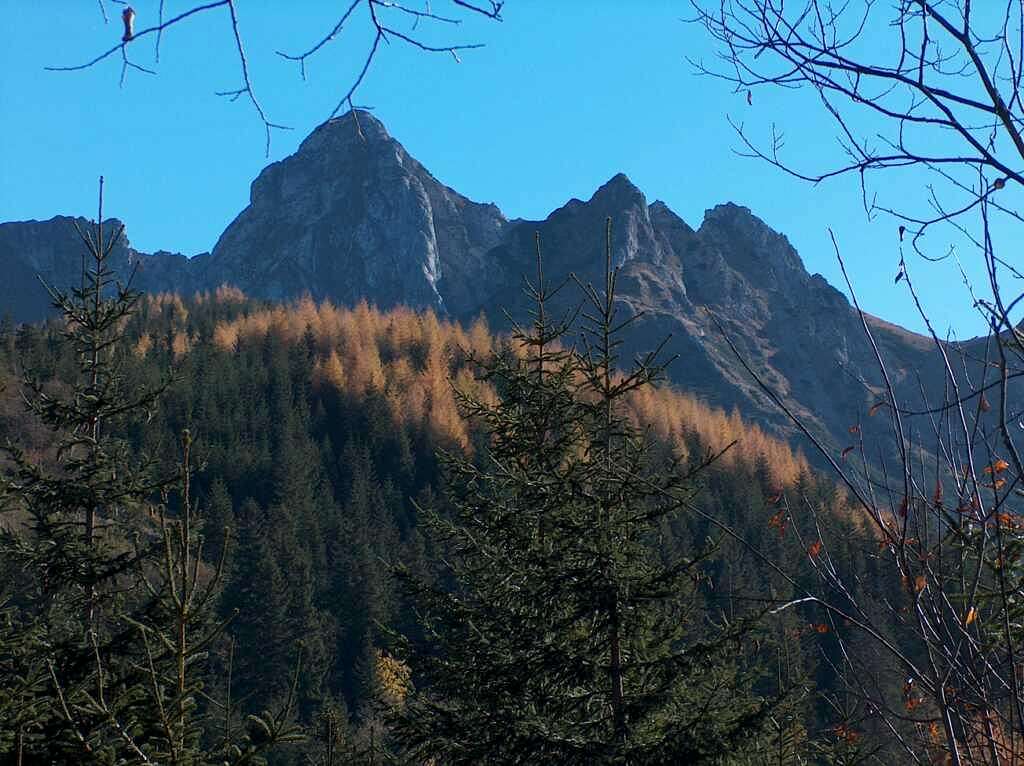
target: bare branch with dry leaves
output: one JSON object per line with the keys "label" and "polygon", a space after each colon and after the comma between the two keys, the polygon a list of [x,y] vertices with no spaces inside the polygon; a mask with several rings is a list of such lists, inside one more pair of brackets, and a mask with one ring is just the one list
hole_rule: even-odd
{"label": "bare branch with dry leaves", "polygon": [[[276,50],[279,57],[299,63],[301,77],[306,80],[306,61],[339,36],[358,9],[365,9],[373,37],[357,75],[328,117],[332,118],[346,106],[353,108],[353,97],[363,83],[383,43],[395,40],[426,53],[442,53],[451,55],[456,62],[460,61],[459,52],[484,47],[478,43],[458,43],[434,44],[422,36],[421,23],[449,27],[458,27],[463,21],[459,14],[470,14],[500,22],[504,2],[473,3],[460,0],[450,0],[454,12],[448,15],[435,12],[428,1],[421,8],[396,0],[351,0],[334,26],[306,51],[294,55]],[[241,87],[215,92],[233,102],[243,97],[250,102],[265,131],[265,152],[269,156],[272,131],[292,129],[271,119],[256,92],[240,27],[237,3],[233,0],[217,0],[196,5],[168,19],[164,19],[164,3],[160,0],[157,23],[135,32],[128,16],[134,21],[134,11],[126,5],[125,33],[121,41],[84,62],[72,65],[46,67],[47,71],[71,72],[89,69],[118,54],[121,59],[119,85],[123,87],[130,69],[155,76],[157,70],[142,65],[129,58],[129,46],[141,38],[155,35],[154,64],[159,64],[161,44],[164,32],[200,15],[221,9],[228,15],[232,32],[232,45],[236,53],[241,72]],[[406,32],[397,28],[398,17],[412,20],[412,28]],[[109,21],[103,0],[98,0],[104,23]]]}
{"label": "bare branch with dry leaves", "polygon": [[[1014,320],[1024,302],[1022,271],[1014,249],[1024,219],[1019,206],[1024,185],[1024,2],[1013,0],[973,8],[970,1],[906,0],[834,4],[818,0],[720,0],[713,4],[692,0],[695,22],[718,44],[718,63],[691,62],[699,73],[723,80],[745,99],[750,117],[730,120],[745,154],[815,185],[848,175],[858,178],[866,215],[887,214],[896,219],[897,276],[931,339],[932,361],[917,371],[917,401],[907,379],[898,384],[854,289],[836,239],[831,240],[877,369],[851,371],[870,393],[865,420],[852,412],[851,445],[832,445],[821,442],[732,344],[727,320],[716,322],[742,367],[801,430],[844,486],[877,543],[879,576],[898,578],[901,594],[881,605],[900,634],[897,644],[916,663],[912,668],[862,625],[832,623],[843,661],[836,668],[864,707],[916,763],[1020,763],[1024,757],[1024,469],[1022,462],[1024,334]],[[927,262],[950,257],[951,251],[929,252],[928,232],[946,224],[959,234],[985,269],[987,285],[968,284],[972,306],[989,325],[988,337],[957,344],[939,336],[918,295],[914,267],[905,260],[904,242]],[[787,153],[778,119],[768,119],[768,141],[755,141],[748,125],[758,116],[753,92],[762,88],[803,89],[812,94],[837,131],[837,162],[820,170],[798,167]],[[863,583],[843,582],[836,571],[817,559],[827,542],[807,559],[818,579],[820,594],[842,592],[852,601],[851,612],[865,610]],[[900,173],[913,173],[922,180],[922,197],[879,201],[870,181]],[[893,670],[907,674],[900,690],[889,692],[878,673],[879,651],[894,659]],[[888,429],[872,428],[869,441],[862,426],[884,410]],[[867,639],[867,652],[849,639],[858,633]],[[814,508],[806,503],[802,511],[815,523]]]}

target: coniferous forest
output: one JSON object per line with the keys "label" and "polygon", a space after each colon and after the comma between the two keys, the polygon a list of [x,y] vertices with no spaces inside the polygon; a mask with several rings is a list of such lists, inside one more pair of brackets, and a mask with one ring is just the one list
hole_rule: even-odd
{"label": "coniferous forest", "polygon": [[[536,4],[483,0],[252,4],[228,0],[127,5],[97,2],[88,21],[80,5],[21,4],[2,51],[4,177],[0,257],[0,765],[351,766],[1022,766],[1024,759],[1024,272],[1013,234],[1024,221],[1024,0],[868,2],[689,0],[680,44],[657,3]],[[253,172],[251,135],[207,120],[174,86],[204,90],[228,59],[236,79],[213,95],[246,108],[265,159],[241,210],[213,241],[212,223],[238,202],[223,183]],[[513,215],[445,186],[391,136],[363,94],[479,195],[508,182]],[[105,172],[118,179],[116,208],[151,218],[146,236],[180,237],[196,255],[134,249],[119,219],[105,217]],[[99,174],[96,217],[33,219],[42,204],[89,210],[65,188]],[[322,63],[334,90],[297,92],[269,62],[308,78]],[[588,187],[611,161],[667,192],[653,203],[623,172]],[[108,69],[117,75],[118,101],[95,86],[57,86]],[[683,220],[727,179],[728,196],[693,227]],[[681,81],[664,62],[669,43],[703,84]],[[303,138],[275,116],[287,105],[314,128]],[[483,51],[507,11],[510,44]],[[789,220],[793,243],[750,210]],[[596,189],[588,200],[550,196],[561,187]],[[860,218],[830,191],[848,181]],[[387,87],[372,86],[382,56],[393,63]],[[704,123],[722,111],[731,145]]]}
{"label": "coniferous forest", "polygon": [[[830,594],[853,604],[906,600],[898,584],[882,576],[877,533],[858,521],[842,489],[817,475],[802,456],[731,413],[714,410],[662,383],[665,361],[653,352],[629,368],[617,357],[623,329],[609,261],[605,285],[562,285],[581,292],[577,315],[546,315],[550,286],[527,281],[534,322],[494,335],[482,319],[467,328],[407,309],[341,308],[306,298],[286,307],[250,300],[234,287],[201,294],[141,296],[119,285],[103,257],[117,233],[96,226],[81,288],[53,295],[61,315],[45,324],[3,327],[3,432],[10,435],[4,465],[4,517],[3,750],[18,762],[317,763],[675,763],[862,762],[892,746],[864,712],[839,668],[858,643],[833,641],[834,620],[810,600],[816,567],[826,565],[863,592]],[[812,515],[791,513],[789,502],[813,505]]]}

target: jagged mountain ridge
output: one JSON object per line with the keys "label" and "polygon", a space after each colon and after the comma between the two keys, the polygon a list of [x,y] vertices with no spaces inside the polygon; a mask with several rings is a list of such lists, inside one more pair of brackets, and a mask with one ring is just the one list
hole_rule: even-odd
{"label": "jagged mountain ridge", "polygon": [[[0,223],[0,262],[3,266],[6,279],[0,280],[0,315],[5,315],[17,322],[38,321],[51,314],[52,308],[47,286],[63,290],[79,284],[85,250],[79,232],[87,236],[92,233],[90,222],[83,218],[56,216],[50,220]],[[181,254],[163,251],[153,254],[142,253],[132,248],[126,235],[122,235],[114,245],[109,262],[122,281],[132,274],[132,284],[139,290],[153,292],[172,288],[186,292],[196,290],[199,285],[195,277],[205,256],[198,256],[190,259]],[[111,218],[104,221],[103,231],[106,237],[114,236],[124,225],[119,219]]]}
{"label": "jagged mountain ridge", "polygon": [[[483,312],[497,329],[505,324],[502,308],[521,319],[528,308],[521,293],[522,278],[535,272],[535,233],[539,234],[548,279],[556,283],[574,273],[582,280],[598,281],[602,272],[606,218],[612,221],[614,261],[621,269],[619,293],[624,310],[645,312],[623,353],[644,351],[672,333],[665,352],[681,357],[668,371],[675,383],[785,435],[794,433],[787,420],[741,369],[705,307],[713,311],[752,366],[815,431],[833,445],[845,444],[849,425],[880,393],[874,356],[864,338],[860,320],[844,296],[818,275],[809,275],[789,241],[743,207],[727,203],[709,210],[695,230],[661,202],[652,203],[622,174],[614,176],[586,201],[573,199],[541,221],[508,220],[495,205],[473,202],[440,183],[369,114],[360,110],[321,125],[300,146],[296,153],[265,168],[251,185],[250,203],[227,227],[211,252],[191,259],[164,252],[149,255],[133,250],[126,238],[114,256],[118,270],[135,269],[138,289],[190,292],[229,283],[254,296],[282,300],[306,293],[349,305],[363,298],[383,308],[400,304],[433,309],[455,319],[469,320]],[[10,277],[0,289],[0,310],[23,322],[44,317],[49,300],[34,274],[59,287],[74,283],[80,270],[81,245],[69,218],[0,224],[0,259]],[[874,319],[872,325],[898,388],[913,399],[921,399],[912,374],[932,369],[929,340]],[[562,291],[560,308],[569,308],[574,291]]]}

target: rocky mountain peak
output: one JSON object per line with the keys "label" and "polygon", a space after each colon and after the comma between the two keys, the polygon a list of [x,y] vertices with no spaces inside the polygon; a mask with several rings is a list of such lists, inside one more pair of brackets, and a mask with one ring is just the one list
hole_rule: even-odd
{"label": "rocky mountain peak", "polygon": [[352,110],[338,117],[327,120],[316,128],[300,145],[296,154],[300,156],[307,155],[335,155],[355,149],[362,151],[381,149],[382,145],[397,144],[380,121],[367,110]]}
{"label": "rocky mountain peak", "polygon": [[[585,282],[603,284],[606,219],[612,219],[612,263],[620,268],[619,297],[623,305],[646,314],[623,358],[641,353],[671,334],[665,351],[686,360],[674,366],[673,381],[721,406],[736,407],[785,434],[788,424],[744,375],[703,308],[710,307],[725,323],[741,349],[794,410],[807,417],[818,432],[845,439],[851,416],[865,405],[861,388],[835,386],[838,366],[871,370],[873,357],[857,346],[863,330],[844,297],[821,278],[808,275],[792,244],[742,205],[727,203],[710,208],[696,231],[660,200],[648,205],[644,193],[621,172],[611,177],[585,201],[573,200],[541,220],[506,220],[496,205],[475,203],[440,182],[399,144],[374,115],[359,109],[323,123],[304,140],[294,154],[266,167],[251,186],[251,202],[227,227],[211,253],[191,259],[171,253],[139,254],[124,243],[116,258],[118,271],[137,268],[135,287],[147,291],[176,290],[184,294],[229,283],[258,298],[287,300],[306,293],[347,306],[364,299],[384,309],[401,304],[469,322],[483,312],[497,328],[504,325],[506,309],[516,321],[528,321],[530,307],[522,294],[522,278],[535,272],[535,235],[539,233],[547,277],[555,284],[573,274]],[[35,275],[59,287],[78,283],[82,248],[69,218],[0,225],[0,258],[6,277],[0,284],[0,310],[22,320],[46,317],[50,301]],[[919,367],[914,336],[879,326],[878,335],[896,369]],[[572,310],[576,295],[567,288],[551,310]]]}
{"label": "rocky mountain peak", "polygon": [[[496,244],[505,220],[496,206],[475,204],[440,183],[389,134],[380,121],[366,111],[356,110],[321,124],[292,155],[265,168],[251,186],[251,204],[228,226],[213,250],[207,268],[209,282],[234,282],[247,292],[271,298],[284,298],[305,292],[349,304],[368,297],[383,308],[401,303],[448,312],[438,284],[447,279],[456,304],[467,287],[452,277],[465,273],[479,279],[479,255]],[[446,260],[441,253],[462,253]]]}
{"label": "rocky mountain peak", "polygon": [[369,167],[418,165],[388,133],[383,124],[367,111],[355,110],[321,124],[302,142],[294,154],[267,166],[251,184],[250,204],[279,204],[283,198],[315,190],[357,175],[365,175]]}
{"label": "rocky mountain peak", "polygon": [[772,229],[746,207],[729,202],[707,210],[698,233],[702,240],[713,246],[731,267],[751,281],[768,289],[791,293],[796,289],[805,287],[810,279],[801,259],[786,237]]}
{"label": "rocky mountain peak", "polygon": [[691,226],[685,221],[662,200],[657,200],[650,204],[648,208],[652,221],[659,227],[669,229],[683,233],[687,237],[695,235],[695,233]]}
{"label": "rocky mountain peak", "polygon": [[646,198],[642,191],[630,181],[626,175],[620,172],[613,176],[596,190],[587,204],[603,210],[621,210],[633,207],[639,207],[646,208]]}
{"label": "rocky mountain peak", "polygon": [[734,240],[741,238],[752,247],[780,244],[782,240],[788,247],[788,240],[768,226],[747,207],[731,202],[725,202],[706,210],[699,230],[702,236],[726,236]]}

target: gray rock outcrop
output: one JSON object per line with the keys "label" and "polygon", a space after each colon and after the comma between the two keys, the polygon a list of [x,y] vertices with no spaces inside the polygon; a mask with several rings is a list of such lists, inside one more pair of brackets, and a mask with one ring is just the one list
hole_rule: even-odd
{"label": "gray rock outcrop", "polygon": [[[495,205],[473,202],[439,182],[367,112],[354,112],[320,125],[290,157],[266,167],[251,185],[250,203],[227,227],[210,254],[190,259],[172,253],[139,254],[125,239],[115,251],[114,266],[120,270],[136,269],[135,285],[142,290],[191,292],[230,283],[255,297],[283,300],[306,294],[349,305],[364,299],[385,309],[401,303],[467,322],[483,312],[497,329],[505,324],[503,309],[520,321],[528,316],[521,280],[535,274],[535,234],[539,232],[547,278],[553,284],[574,277],[601,285],[604,262],[605,221],[612,220],[612,259],[620,270],[619,293],[623,313],[644,311],[623,349],[623,363],[672,334],[664,350],[681,358],[668,370],[673,382],[721,406],[738,407],[744,416],[779,434],[793,435],[792,425],[740,366],[711,315],[716,317],[751,366],[819,436],[837,448],[849,441],[848,427],[881,393],[880,377],[859,317],[843,295],[818,275],[810,275],[790,243],[745,208],[729,203],[708,210],[698,229],[693,228],[661,202],[651,203],[622,173],[613,177],[585,201],[573,199],[541,221],[508,220]],[[0,257],[7,279],[0,281],[0,309],[22,322],[45,317],[50,301],[35,275],[61,287],[77,281],[82,250],[70,218],[0,224]],[[897,386],[910,402],[921,401],[917,377],[924,381],[926,394],[937,396],[944,380],[926,339],[874,318],[868,318]],[[571,309],[580,293],[570,284],[552,309]]]}

